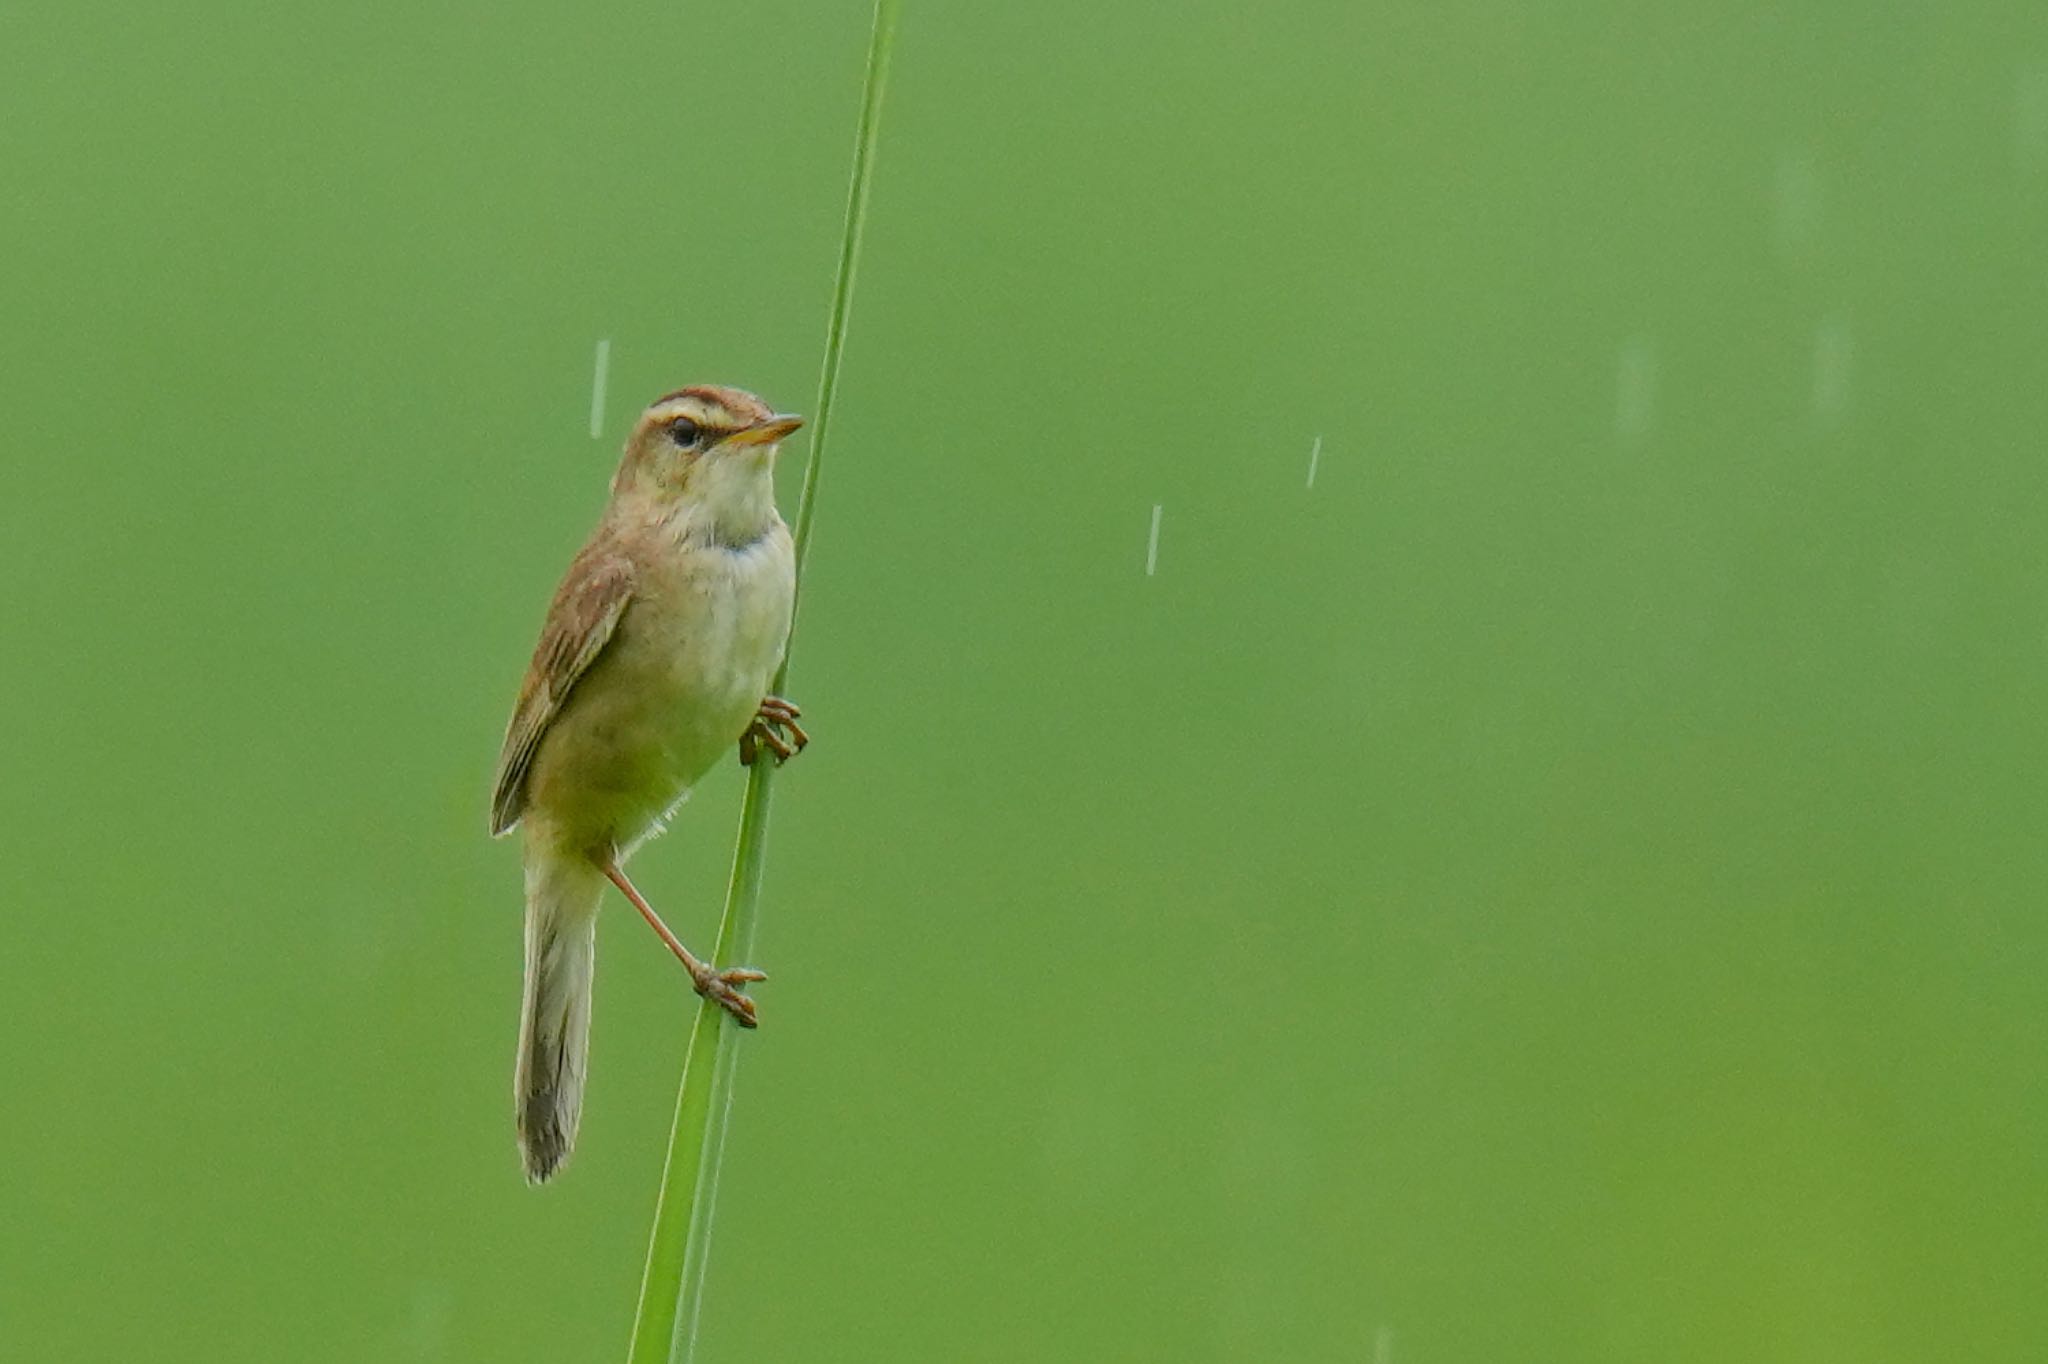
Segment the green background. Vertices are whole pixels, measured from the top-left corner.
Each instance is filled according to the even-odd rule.
[[[2048,645],[2048,9],[2019,3],[937,5],[907,5],[792,684],[818,742],[779,782],[759,961],[764,1028],[746,1039],[703,1327],[705,1360],[2021,1361],[2048,1350],[2048,930],[2041,913]],[[382,4],[11,5],[0,11],[0,392],[0,885],[5,885],[0,1354],[15,1360],[601,1360],[622,1358],[691,1005],[675,965],[630,913],[605,915],[590,1094],[577,1159],[543,1191],[520,1182],[509,1109],[520,950],[517,851],[483,836],[489,771],[548,591],[591,522],[637,406],[683,381],[732,381],[803,411],[814,393],[867,35],[864,5]],[[728,765],[634,869],[689,941],[710,939],[740,790]],[[586,433],[596,340],[613,342],[602,441]]]

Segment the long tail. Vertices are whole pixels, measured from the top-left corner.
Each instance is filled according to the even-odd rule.
[[[515,1079],[516,1129],[529,1181],[545,1181],[565,1162],[575,1142],[585,1081],[593,976],[595,918],[604,885],[603,875],[587,860],[529,847],[526,872],[525,979]]]

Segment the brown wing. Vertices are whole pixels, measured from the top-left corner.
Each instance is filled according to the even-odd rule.
[[[496,774],[490,821],[493,836],[503,834],[516,824],[526,805],[526,783],[532,761],[546,732],[576,682],[607,645],[633,594],[633,576],[630,562],[615,554],[586,550],[577,556],[555,595],[506,732]]]

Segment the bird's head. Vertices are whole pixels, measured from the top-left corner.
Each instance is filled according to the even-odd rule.
[[[780,441],[803,424],[800,417],[776,413],[752,393],[729,387],[702,385],[679,389],[651,403],[635,424],[613,483],[613,496],[655,506],[670,514],[686,510],[701,513],[723,537],[750,539],[765,527],[773,513],[772,469]]]

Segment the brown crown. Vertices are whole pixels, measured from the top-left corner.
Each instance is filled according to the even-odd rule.
[[[655,400],[651,407],[679,398],[688,397],[724,408],[748,424],[764,420],[774,415],[773,410],[753,394],[736,388],[714,385],[693,385],[670,392]]]

